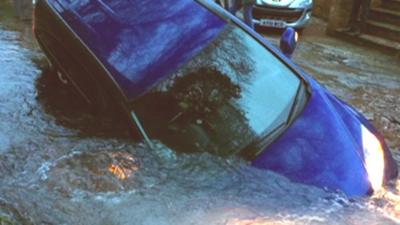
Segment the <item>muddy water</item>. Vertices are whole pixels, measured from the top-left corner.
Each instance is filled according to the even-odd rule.
[[[348,199],[339,193],[329,193],[317,188],[290,182],[286,178],[270,172],[257,170],[238,158],[221,158],[207,154],[179,154],[159,144],[155,150],[148,149],[144,144],[132,142],[122,127],[116,128],[108,120],[92,116],[68,86],[62,87],[45,68],[43,57],[32,38],[29,24],[21,23],[17,26],[0,20],[0,220],[0,224],[80,224],[84,225],[155,224],[224,224],[231,225],[254,224],[396,224],[400,219],[400,198],[396,184],[370,198]],[[301,60],[297,54],[296,58],[339,95],[354,101],[362,106],[370,103],[369,98],[387,96],[398,102],[394,91],[398,90],[398,79],[393,77],[390,69],[383,74],[384,82],[373,83],[374,72],[370,70],[371,77],[355,78],[337,72],[338,67],[327,67],[322,71],[318,65]],[[333,55],[325,54],[313,56],[322,59],[323,66],[342,62],[342,56],[328,44],[318,45],[311,42],[300,49],[299,54],[303,54],[309,59],[313,58],[311,51],[327,51]],[[360,88],[358,95],[352,93],[353,88]],[[370,91],[368,85],[383,91]],[[374,117],[381,111],[373,111]],[[396,107],[392,103],[386,107]],[[360,66],[357,60],[354,65]]]

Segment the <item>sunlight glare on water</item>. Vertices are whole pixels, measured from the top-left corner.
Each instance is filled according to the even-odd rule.
[[[378,211],[387,217],[398,223],[400,223],[400,181],[396,179],[394,186],[390,188],[385,188],[378,192],[373,195],[369,203],[369,208]]]
[[[111,154],[112,156],[113,162],[108,166],[109,171],[119,178],[120,180],[124,180],[128,178],[134,174],[139,168],[139,167],[136,163],[135,157],[125,152],[117,152]]]

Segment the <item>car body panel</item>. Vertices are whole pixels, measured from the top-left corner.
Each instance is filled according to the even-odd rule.
[[[132,99],[146,91],[150,86],[174,71],[208,44],[221,30],[225,24],[223,20],[199,5],[191,4],[184,0],[176,0],[173,5],[167,3],[156,5],[150,2],[138,4],[128,1],[117,1],[111,2],[107,5],[99,1],[78,1],[71,3],[60,1],[67,5],[61,14],[77,34],[107,68],[124,92],[128,99]],[[166,21],[164,24],[159,21]]]
[[[278,7],[289,7],[291,3],[292,3],[296,0],[278,0],[280,1],[274,0],[259,0],[255,2],[258,4],[262,4]]]
[[[350,195],[364,195],[370,192],[368,175],[364,167],[361,142],[361,137],[358,135],[353,135],[350,130],[359,129],[355,134],[361,134],[361,123],[347,112],[337,110],[327,92],[313,85],[313,94],[307,106],[303,112],[284,134],[264,151],[259,156],[252,164],[259,168],[268,169],[276,171],[287,176],[293,180],[322,187],[326,187],[332,190],[341,190]],[[344,115],[349,116],[346,120]]]
[[[112,82],[115,89],[120,89],[125,102],[126,110],[130,110],[129,100],[142,94],[153,85],[168,75],[203,48],[218,34],[227,21],[233,21],[267,48],[308,84],[311,96],[303,111],[285,132],[270,145],[252,162],[254,166],[275,171],[285,175],[293,180],[334,190],[339,189],[351,196],[365,195],[372,189],[364,165],[361,131],[361,125],[365,126],[378,137],[380,136],[364,117],[329,93],[312,78],[295,65],[258,34],[251,30],[236,18],[222,10],[210,1],[201,1],[210,11],[191,0],[179,0],[180,5],[169,9],[181,18],[186,18],[189,22],[164,13],[176,0],[153,5],[151,1],[137,1],[144,5],[149,4],[148,13],[157,15],[154,23],[144,15],[128,18],[135,12],[141,12],[135,1],[115,1],[109,5],[100,0],[75,1],[75,3],[65,0],[38,0],[38,8],[46,6],[58,14],[59,18],[73,35],[73,39],[78,41],[88,53],[84,56],[94,58]],[[397,169],[387,148],[384,146],[386,161],[387,179],[397,175]],[[150,59],[143,59],[146,55],[146,49],[151,48],[150,44],[159,45]],[[46,30],[45,22],[39,19],[35,21],[38,30]],[[166,35],[179,35],[178,41],[166,37],[166,41],[160,40]],[[193,15],[198,15],[201,20],[197,18],[192,21]],[[44,49],[49,57],[58,57],[50,54]],[[138,62],[144,66],[137,69]],[[161,26],[164,22],[171,26]],[[125,37],[126,33],[131,39]],[[119,14],[128,15],[124,17]]]

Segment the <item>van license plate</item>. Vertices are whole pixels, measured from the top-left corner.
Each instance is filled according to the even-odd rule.
[[[279,28],[284,28],[286,27],[286,23],[285,21],[277,20],[265,19],[261,19],[260,21],[260,25],[263,26]]]

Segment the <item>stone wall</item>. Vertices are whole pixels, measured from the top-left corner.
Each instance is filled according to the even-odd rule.
[[[20,19],[25,20],[30,20],[32,17],[32,0],[13,0],[14,7],[16,12],[16,14]]]
[[[329,19],[330,13],[335,4],[335,1],[333,0],[314,0],[314,2],[313,15],[326,21]],[[375,7],[380,5],[382,0],[371,0],[371,7]],[[350,6],[354,3],[353,2],[352,0],[348,0],[347,3],[349,7],[346,8],[348,9],[352,7]]]
[[[348,27],[351,15],[353,3],[353,1],[345,0],[331,0],[331,6],[328,21],[327,32],[329,33],[333,33],[338,29],[342,29]]]
[[[314,0],[314,2],[313,15],[319,18],[321,18],[327,21],[329,17],[331,6],[332,8],[332,0]]]

